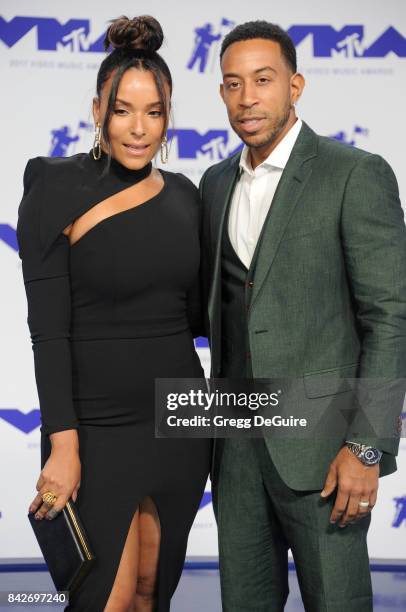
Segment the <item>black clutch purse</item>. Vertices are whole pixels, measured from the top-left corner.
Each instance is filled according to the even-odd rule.
[[[73,501],[70,499],[60,513],[52,520],[43,519],[38,521],[34,517],[35,513],[29,513],[28,517],[57,591],[68,591],[70,596],[74,593],[93,565],[95,557],[91,550],[86,534]]]

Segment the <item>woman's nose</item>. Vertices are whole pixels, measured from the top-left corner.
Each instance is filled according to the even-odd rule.
[[[134,120],[133,120],[130,128],[131,134],[138,137],[141,137],[146,134],[142,119],[140,118],[134,118]]]

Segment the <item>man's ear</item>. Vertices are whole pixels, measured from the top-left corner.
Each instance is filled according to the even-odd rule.
[[[291,94],[292,102],[293,104],[297,102],[301,96],[305,85],[305,80],[302,74],[297,72],[297,73],[293,74],[290,80]]]

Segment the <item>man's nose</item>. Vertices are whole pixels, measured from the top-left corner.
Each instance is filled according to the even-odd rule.
[[[255,88],[252,84],[244,84],[241,90],[241,94],[239,102],[241,106],[246,108],[251,107],[257,103],[257,98]]]

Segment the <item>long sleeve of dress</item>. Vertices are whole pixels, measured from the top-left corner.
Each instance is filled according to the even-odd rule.
[[[78,427],[78,421],[74,409],[72,398],[72,371],[70,341],[71,304],[69,266],[69,240],[65,235],[59,234],[49,249],[44,253],[41,231],[41,216],[47,212],[43,210],[44,194],[46,187],[46,170],[44,162],[39,158],[33,158],[27,164],[24,175],[24,193],[18,212],[17,237],[28,306],[28,323],[33,347],[35,372],[42,422],[41,432],[48,434]]]
[[[203,316],[201,289],[201,261],[200,266],[199,274],[187,293],[186,300],[186,313],[193,338],[205,335],[204,321]],[[181,177],[190,199],[191,203],[195,204],[194,211],[196,215],[199,242],[201,242],[201,226],[202,222],[201,209],[201,203],[199,191],[190,179],[181,173],[177,173],[177,176]]]

